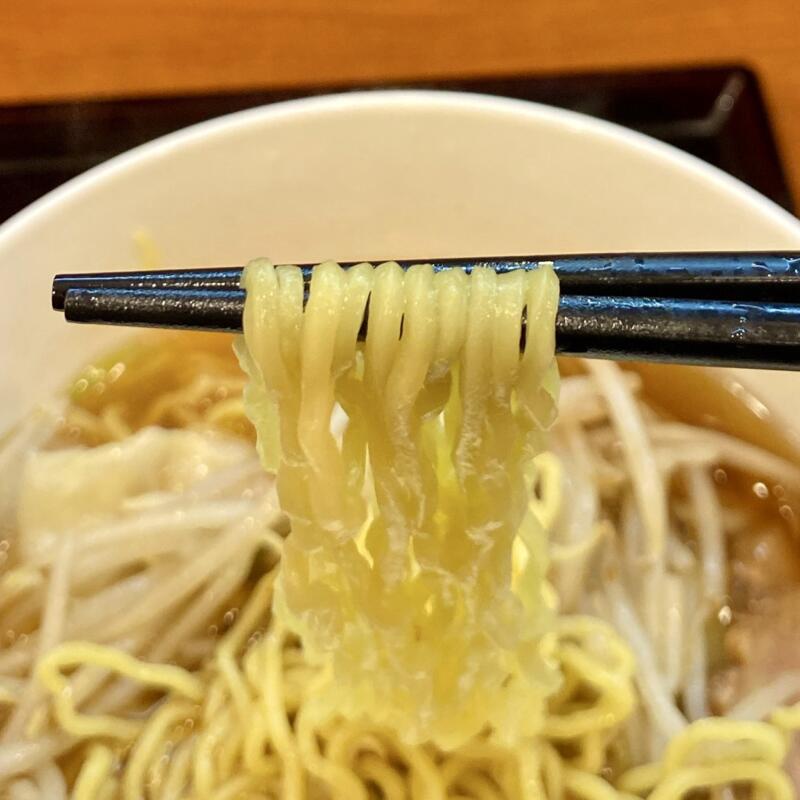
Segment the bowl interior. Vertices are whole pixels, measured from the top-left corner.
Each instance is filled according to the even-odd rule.
[[[71,326],[49,308],[49,283],[54,273],[139,267],[135,235],[143,231],[156,245],[161,263],[173,266],[240,264],[258,254],[282,261],[412,258],[450,255],[682,249],[800,248],[800,223],[762,197],[710,167],[637,134],[575,114],[521,102],[476,96],[426,92],[375,92],[296,101],[237,114],[180,132],[121,156],[64,186],[0,227],[0,267],[6,299],[0,321],[2,380],[0,387],[0,428],[12,423],[32,403],[58,387],[83,362],[125,335],[125,331]],[[791,374],[758,374],[760,392],[784,408],[800,384]]]

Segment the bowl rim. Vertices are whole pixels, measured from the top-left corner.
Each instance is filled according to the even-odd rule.
[[[130,149],[107,160],[70,179],[19,211],[0,225],[0,247],[61,205],[147,160],[168,156],[173,151],[209,138],[223,137],[231,131],[285,118],[322,113],[348,113],[355,110],[385,107],[403,109],[469,110],[561,125],[572,132],[622,144],[650,158],[686,173],[700,177],[723,192],[747,202],[758,213],[788,233],[800,236],[800,220],[774,202],[743,182],[718,168],[680,149],[623,126],[574,111],[525,100],[476,93],[417,89],[384,89],[346,92],[299,98],[246,109],[210,119],[177,130]]]

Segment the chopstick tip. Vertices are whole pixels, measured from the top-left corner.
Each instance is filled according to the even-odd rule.
[[[67,287],[66,285],[67,281],[65,280],[66,276],[56,275],[53,280],[51,291],[51,300],[52,308],[57,311],[63,311],[64,309]]]

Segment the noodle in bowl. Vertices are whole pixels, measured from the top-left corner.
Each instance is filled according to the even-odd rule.
[[[10,349],[3,413],[16,423],[0,449],[4,565],[0,574],[0,786],[10,797],[187,797],[586,798],[793,797],[798,757],[791,733],[799,724],[800,654],[785,644],[796,630],[800,580],[797,529],[800,463],[793,433],[777,422],[794,377],[762,375],[766,406],[746,390],[746,374],[562,361],[560,417],[544,438],[555,393],[546,352],[553,328],[543,315],[537,355],[513,355],[519,333],[490,320],[501,304],[522,303],[521,284],[431,284],[423,267],[401,279],[387,267],[343,277],[328,264],[306,313],[292,318],[293,273],[278,270],[280,334],[246,324],[248,391],[226,336],[172,334],[116,339],[107,332],[65,329],[39,308],[57,251],[59,272],[122,265],[136,258],[132,232],[145,229],[167,264],[238,263],[262,251],[280,259],[501,252],[797,246],[798,223],[730,179],[648,140],[576,116],[514,102],[424,92],[312,100],[233,116],[144,148],[69,186],[0,229],[0,264],[31,263],[30,277],[8,271],[34,324],[11,314],[2,322],[30,335],[25,354]],[[391,303],[416,310],[402,331],[356,348],[345,334],[364,291],[388,291],[368,330],[391,330]],[[249,269],[251,320],[269,319],[272,266],[264,262]],[[219,177],[219,195],[174,214],[199,180]],[[588,185],[608,181],[603,203],[568,188],[577,168]],[[526,290],[528,311],[550,296],[541,281]],[[72,388],[35,408],[31,399],[65,384]],[[482,318],[490,340],[468,336]],[[344,316],[332,329],[325,302]],[[479,499],[489,484],[499,503]],[[664,192],[643,197],[655,179]],[[266,473],[256,456],[253,420]]]

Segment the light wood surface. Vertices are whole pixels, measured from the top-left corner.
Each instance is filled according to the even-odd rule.
[[[541,73],[628,67],[733,62],[750,64],[760,76],[797,197],[800,189],[800,0],[438,0],[120,0],[0,0],[0,103],[22,103],[36,100],[153,94],[427,76],[484,75],[526,71]]]

